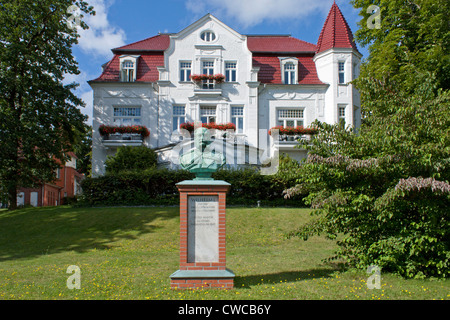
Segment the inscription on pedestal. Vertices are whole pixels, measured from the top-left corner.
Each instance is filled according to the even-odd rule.
[[[218,262],[219,258],[219,244],[218,240],[219,234],[219,215],[218,196],[188,196],[188,263],[199,262]]]

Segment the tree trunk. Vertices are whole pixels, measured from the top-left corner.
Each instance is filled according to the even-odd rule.
[[[14,186],[8,189],[8,197],[9,203],[8,208],[10,211],[18,209],[17,208],[17,188],[18,187]]]

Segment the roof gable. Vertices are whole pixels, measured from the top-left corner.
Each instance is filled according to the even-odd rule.
[[[317,53],[325,51],[332,48],[351,48],[357,51],[356,45],[353,39],[353,35],[351,30],[348,24],[339,8],[335,2],[334,2],[330,10],[325,22],[318,40],[317,47]]]

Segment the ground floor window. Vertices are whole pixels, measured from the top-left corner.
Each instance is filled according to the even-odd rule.
[[[236,126],[236,132],[239,133],[243,133],[244,127],[244,107],[240,106],[233,106],[235,107],[231,107],[231,119],[232,123]]]
[[[186,119],[185,114],[185,106],[173,106],[173,131],[175,131],[179,130],[181,124],[186,122],[185,119]]]
[[[345,126],[346,120],[345,121],[346,116],[346,106],[339,106],[338,109],[338,123],[343,122]]]
[[[200,121],[205,124],[216,123],[216,107],[212,106],[213,107],[210,106],[206,107],[201,107],[200,110]]]

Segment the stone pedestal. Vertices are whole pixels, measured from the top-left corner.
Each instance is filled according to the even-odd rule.
[[[234,273],[226,268],[226,195],[231,185],[225,181],[211,180],[189,180],[176,184],[180,194],[180,269],[171,275],[171,288],[175,289],[198,288],[216,288],[231,289],[234,285]]]

